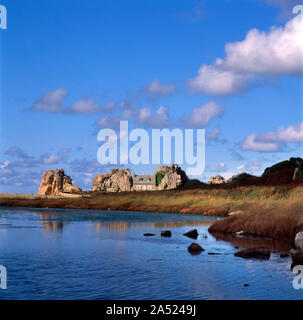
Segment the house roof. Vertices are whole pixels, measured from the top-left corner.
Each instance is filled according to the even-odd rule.
[[[133,183],[136,184],[155,185],[156,183],[155,176],[153,175],[133,175]]]

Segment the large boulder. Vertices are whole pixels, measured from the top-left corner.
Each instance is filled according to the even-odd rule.
[[[188,180],[188,178],[185,172],[176,164],[173,164],[169,166],[158,166],[155,172],[157,183],[159,190],[174,189],[185,184]]]
[[[98,175],[94,177],[93,182],[92,191],[96,191],[117,192],[122,192],[131,191],[132,189],[132,180],[131,173],[129,169],[111,169],[109,174],[98,174]]]
[[[299,158],[290,158],[289,160],[283,161],[276,164],[270,167],[266,168],[261,178],[263,184],[287,184],[298,178],[303,177],[303,159]]]
[[[48,170],[43,173],[43,177],[38,192],[39,195],[58,195],[61,193],[71,193],[78,192],[82,191],[80,187],[74,186],[73,186],[71,178],[65,174],[63,169],[56,169],[54,170]]]
[[[209,181],[206,183],[211,184],[219,184],[226,183],[226,182],[225,178],[220,175],[215,175],[217,176],[210,177]]]

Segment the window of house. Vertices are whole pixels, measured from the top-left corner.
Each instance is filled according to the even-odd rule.
[[[150,186],[149,184],[148,189],[151,190],[152,188],[151,184]]]
[[[139,184],[137,187],[138,191],[140,188]]]

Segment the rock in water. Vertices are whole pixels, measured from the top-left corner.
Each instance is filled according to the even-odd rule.
[[[143,235],[147,237],[151,236],[155,236],[155,234],[151,233],[146,233]]]
[[[297,233],[295,237],[295,245],[297,249],[299,249],[303,250],[303,231],[302,231],[298,233]]]
[[[188,251],[192,253],[198,253],[204,251],[204,250],[201,246],[196,243],[192,243],[188,248]]]
[[[98,175],[94,177],[93,182],[92,191],[96,191],[117,192],[124,192],[131,191],[132,187],[132,180],[131,173],[129,169],[120,169],[116,168],[118,169],[111,169],[109,174],[98,174]]]
[[[183,235],[188,237],[190,238],[197,239],[198,235],[198,233],[197,229],[193,229],[189,231],[183,234]]]
[[[235,256],[240,257],[245,259],[249,258],[268,259],[270,258],[270,251],[268,248],[264,247],[259,247],[257,248],[250,248],[239,251],[234,254]]]
[[[69,176],[65,175],[64,170],[62,169],[58,169],[54,170],[48,170],[44,172],[43,176],[38,193],[40,195],[58,195],[62,192],[70,193],[79,192],[83,190],[79,187],[75,186],[72,185],[72,180]]]
[[[161,236],[164,237],[171,237],[171,231],[167,230],[165,231],[161,231]]]

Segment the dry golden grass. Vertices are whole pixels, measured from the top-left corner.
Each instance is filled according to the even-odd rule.
[[[229,212],[241,210],[242,214],[231,216],[214,224],[211,228],[212,231],[229,232],[234,232],[242,230],[251,234],[276,238],[291,238],[296,230],[303,226],[303,185],[299,186],[247,186],[225,189],[219,188],[160,191],[150,192],[110,193],[92,193],[90,198],[86,197],[75,199],[18,199],[0,198],[0,206],[13,206],[86,209],[105,210],[122,210],[156,212],[172,212],[189,213],[222,216],[227,216]]]
[[[217,222],[210,227],[210,231],[223,232],[229,232],[234,233],[242,230],[246,233],[259,236],[270,237],[274,239],[293,239],[296,233],[303,230],[303,189],[300,185],[294,188],[278,187],[263,188],[258,191],[264,191],[265,194],[255,199],[247,199],[238,203],[237,208],[244,212],[240,214],[231,216],[223,220]]]

